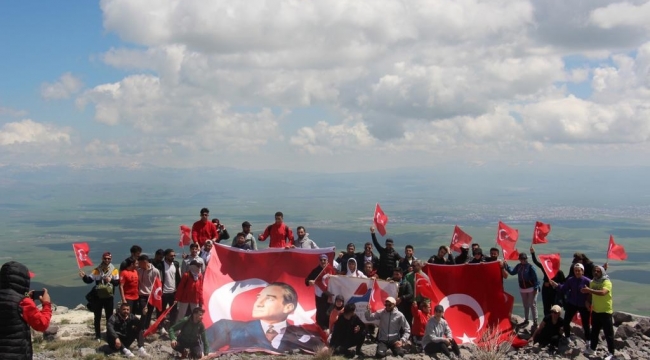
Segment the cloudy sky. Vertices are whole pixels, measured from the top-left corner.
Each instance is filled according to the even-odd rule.
[[[0,165],[49,164],[84,166],[130,166],[149,165],[169,167],[233,166],[238,168],[343,171],[422,166],[429,167],[444,163],[477,165],[495,162],[650,166],[650,1],[596,0],[426,0],[210,1],[188,0],[105,0],[97,2],[0,1]]]

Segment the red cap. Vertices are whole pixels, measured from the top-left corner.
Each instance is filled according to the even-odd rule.
[[[111,257],[112,259],[112,256],[110,252],[104,252],[102,255],[102,257]]]

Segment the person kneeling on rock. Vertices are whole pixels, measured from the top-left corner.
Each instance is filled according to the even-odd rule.
[[[131,357],[135,356],[129,349],[130,345],[137,340],[138,350],[138,355],[145,357],[149,356],[144,347],[144,341],[143,332],[141,328],[141,321],[131,313],[131,309],[129,303],[121,303],[117,313],[112,315],[108,321],[107,328],[107,340],[110,347],[115,350],[121,351],[124,356]]]
[[[550,310],[550,314],[545,317],[533,334],[529,340],[529,342],[538,342],[541,348],[549,345],[551,351],[555,351],[559,345],[559,343],[563,333],[564,319],[560,316],[562,309],[559,305],[553,305]]]
[[[192,358],[199,359],[208,354],[209,350],[209,345],[207,341],[206,332],[202,319],[204,311],[201,307],[193,308],[192,315],[184,318],[171,327],[169,333],[172,348],[182,354],[182,358],[186,358],[188,355]],[[180,331],[177,338],[176,331]]]

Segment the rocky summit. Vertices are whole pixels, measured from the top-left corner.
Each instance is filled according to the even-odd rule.
[[[93,339],[92,323],[93,315],[82,304],[73,309],[53,305],[53,315],[50,327],[45,333],[33,333],[34,360],[43,360],[84,359],[88,360],[122,358],[121,354],[111,351],[107,344],[98,342]],[[473,345],[464,344],[460,346],[462,359],[490,360],[507,359],[536,360],[541,359],[561,359],[594,360],[604,359],[607,354],[606,346],[602,333],[596,354],[589,356],[584,355],[585,344],[582,338],[582,328],[572,324],[574,335],[564,341],[556,351],[531,345],[516,349],[505,346],[495,347],[490,351],[482,350]],[[622,312],[614,312],[616,360],[650,359],[650,318]],[[176,359],[178,355],[171,348],[169,339],[165,336],[154,335],[146,339],[145,348],[151,359]],[[344,358],[332,355],[325,349],[315,356],[297,353],[285,355],[281,358],[296,360],[313,359]],[[219,356],[225,359],[269,359],[278,357],[264,354],[246,353],[244,354],[230,354]],[[530,324],[522,328],[515,325],[523,323],[523,319],[513,315],[512,321],[520,337],[528,340],[534,330]],[[366,358],[374,357],[375,345],[367,342],[362,349]],[[427,359],[426,354],[406,354],[403,359]],[[438,359],[447,359],[443,355],[439,355]]]

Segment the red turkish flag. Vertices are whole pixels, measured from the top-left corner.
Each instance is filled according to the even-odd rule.
[[[517,250],[514,247],[510,248],[502,247],[502,251],[504,256],[504,260],[518,260],[519,254]]]
[[[292,326],[299,327],[318,338],[322,335],[314,330],[316,308],[315,304],[314,289],[305,285],[305,279],[309,273],[319,262],[320,254],[326,254],[331,260],[334,255],[334,248],[306,249],[294,249],[272,248],[255,251],[246,251],[216,243],[212,250],[212,256],[204,278],[203,294],[206,311],[203,321],[208,333],[208,342],[211,346],[211,352],[227,351],[232,352],[246,351],[254,347],[251,343],[244,347],[229,343],[227,338],[212,338],[221,324],[231,321],[239,323],[258,321],[253,315],[253,307],[259,294],[271,283],[278,282],[288,285],[296,292],[297,304],[288,314],[287,323]],[[305,347],[311,345],[312,341],[302,343],[299,341],[286,346],[312,353],[313,349]],[[267,348],[255,347],[255,350],[277,353]]]
[[[370,295],[370,299],[368,303],[368,306],[371,312],[376,312],[380,310],[385,308],[385,303],[386,299],[391,295],[380,287],[376,279],[373,281],[372,290]]]
[[[328,290],[328,286],[329,276],[337,274],[336,270],[329,263],[320,273],[316,278],[314,283],[316,296],[322,296],[323,292]]]
[[[192,241],[191,236],[191,228],[186,225],[180,225],[179,229],[180,236],[179,243],[179,247],[189,246]]]
[[[463,231],[460,227],[456,225],[453,232],[452,239],[450,245],[450,249],[453,251],[460,252],[462,244],[471,244],[472,237]]]
[[[379,204],[378,202],[376,205],[373,221],[375,225],[376,228],[382,237],[386,235],[386,226],[388,222],[388,218],[386,214],[384,213]]]
[[[143,337],[147,338],[146,337],[152,334],[156,331],[160,324],[166,317],[171,310],[173,309],[176,304],[177,303],[174,303],[166,309],[162,314],[158,315],[158,316],[155,322],[148,328],[146,330],[143,334]]]
[[[625,250],[623,246],[615,243],[612,235],[610,235],[610,236],[607,255],[607,259],[620,260],[625,260],[627,259],[627,255]]]
[[[157,278],[154,281],[153,285],[148,301],[148,303],[155,307],[159,312],[162,311],[163,306],[162,301],[162,285],[161,281],[159,277],[155,277]]]
[[[500,264],[496,262],[451,266],[429,264],[423,268],[431,280],[433,296],[431,300],[432,304],[442,305],[444,309],[444,316],[451,328],[454,339],[460,343],[471,343],[478,344],[483,335],[489,336],[490,328],[494,327],[494,336],[498,336],[499,341],[505,341],[507,335],[512,335],[512,327],[510,320],[514,298],[504,291]]]
[[[554,254],[544,255],[542,254],[538,255],[539,261],[543,266],[544,270],[547,275],[549,279],[553,279],[560,269],[560,256],[559,252]]]
[[[518,229],[511,228],[504,223],[499,220],[496,241],[496,243],[503,248],[514,249],[514,245],[509,245],[517,243],[518,238]]]
[[[550,233],[551,229],[551,228],[550,224],[547,224],[537,221],[535,225],[532,242],[534,244],[544,244],[548,243],[546,236]]]
[[[427,275],[418,273],[415,273],[415,296],[419,295],[425,298],[432,299],[435,295],[432,288],[430,281]]]
[[[90,251],[88,243],[85,242],[81,243],[74,243],[72,244],[79,270],[85,266],[92,266],[93,264],[89,256],[89,251]]]

